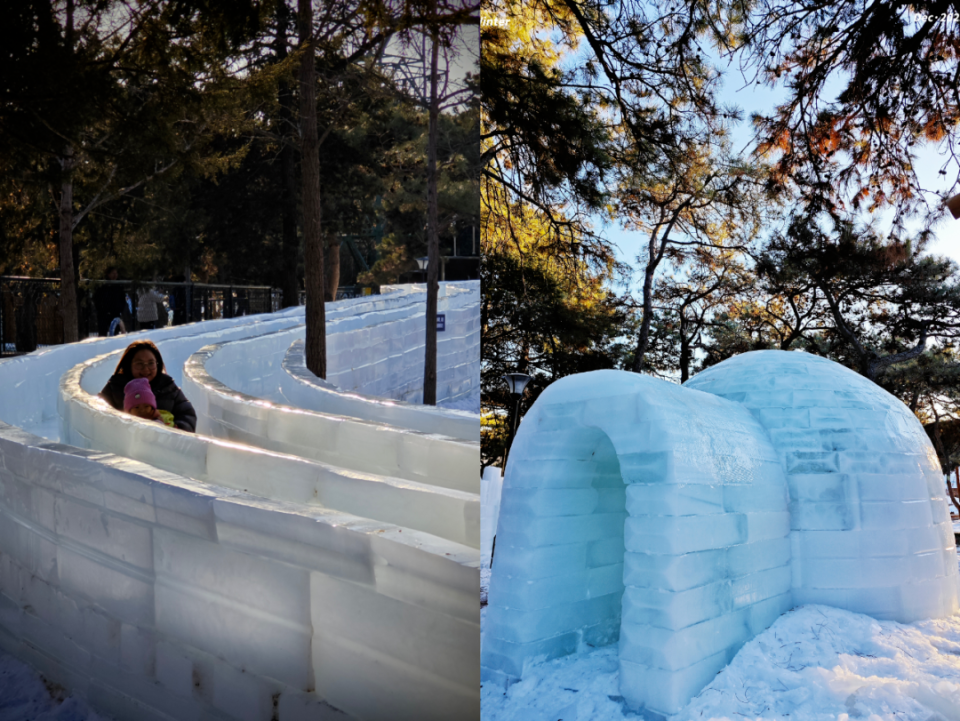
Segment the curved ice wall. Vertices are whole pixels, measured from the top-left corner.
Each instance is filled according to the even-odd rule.
[[[306,369],[303,350],[303,325],[227,344],[218,343],[207,352],[202,364],[212,377],[233,390],[271,402],[324,413],[391,425],[409,430],[442,435],[477,443],[480,436],[480,414],[409,403],[393,399],[410,387],[412,374],[422,386],[423,351],[422,340],[424,315],[420,307],[395,308],[389,315],[381,312],[375,322],[363,324],[364,316],[347,317],[328,323],[330,341],[344,337],[356,339],[356,353],[341,350],[347,344],[336,341],[341,351],[328,357],[328,377],[345,382],[355,375],[353,367],[363,367],[366,381],[381,386],[383,396],[368,395],[352,385],[339,387],[331,380],[320,379]],[[442,403],[479,395],[479,288],[476,282],[450,287],[437,305],[446,315],[446,326],[438,344],[438,401]],[[399,340],[408,334],[411,320],[418,336],[413,350],[399,348]]]
[[[309,371],[306,367],[304,341],[296,340],[288,348],[283,358],[280,392],[283,398],[299,407],[326,413],[341,414],[404,427],[427,433],[436,433],[465,440],[477,440],[480,436],[480,419],[477,413],[391,400],[356,392],[344,391]],[[467,376],[470,386],[462,395],[471,392],[479,395],[479,372],[473,377]],[[454,369],[438,369],[438,373]],[[479,358],[479,343],[475,349]]]
[[[327,350],[328,359],[327,380],[342,390],[415,403],[422,402],[425,343],[425,305],[417,305],[414,313],[403,319],[385,319],[381,322],[368,324],[352,333],[329,335]],[[437,378],[436,395],[438,402],[457,399],[479,390],[480,348],[480,281],[443,284],[438,299],[438,312],[445,316],[445,329],[437,332]]]
[[[856,374],[829,361],[800,353],[760,352],[735,356],[681,386],[620,371],[602,371],[564,378],[550,386],[523,419],[506,470],[481,663],[485,679],[519,679],[529,665],[576,651],[580,644],[600,645],[620,639],[620,690],[630,706],[663,715],[677,712],[730,660],[743,643],[797,603],[819,602],[902,621],[946,615],[957,610],[958,579],[954,543],[935,454],[919,423],[899,401]]]

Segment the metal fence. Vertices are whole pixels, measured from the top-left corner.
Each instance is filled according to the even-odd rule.
[[[147,284],[119,280],[115,281],[81,281],[78,293],[79,338],[107,334],[113,317],[119,317],[128,331],[223,318],[230,318],[281,310],[281,291],[265,286],[244,286],[161,282]],[[0,357],[32,352],[41,347],[63,343],[63,325],[60,307],[60,280],[5,276],[0,276]],[[163,299],[150,301],[146,291],[152,287]],[[145,303],[151,303],[154,308],[146,309]],[[145,320],[156,317],[156,321]]]

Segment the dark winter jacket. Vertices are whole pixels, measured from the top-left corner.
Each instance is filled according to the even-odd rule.
[[[195,433],[197,419],[195,409],[175,382],[168,374],[158,372],[154,379],[150,383],[151,389],[156,397],[158,410],[167,411],[173,413],[175,428]],[[122,411],[124,406],[124,387],[131,378],[121,374],[114,374],[98,395],[103,398],[115,408]]]
[[[101,336],[106,336],[113,319],[118,317],[122,318],[130,313],[126,304],[126,296],[123,286],[110,284],[101,287],[94,293],[94,304],[97,310],[98,324],[98,331]]]

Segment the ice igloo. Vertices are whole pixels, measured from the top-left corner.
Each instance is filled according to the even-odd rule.
[[[736,356],[696,376],[682,386],[622,371],[600,371],[562,378],[543,393],[520,426],[506,471],[481,661],[483,679],[505,682],[521,677],[529,665],[575,652],[582,644],[599,646],[619,640],[621,693],[628,705],[654,716],[676,713],[720,671],[747,641],[796,604],[822,603],[902,623],[956,612],[960,582],[944,486],[936,455],[920,424],[903,403],[854,372],[828,360],[797,352],[759,351]]]

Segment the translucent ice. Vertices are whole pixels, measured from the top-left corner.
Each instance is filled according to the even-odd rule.
[[[504,480],[495,559],[490,583],[488,620],[481,657],[482,675],[493,680],[519,676],[532,662],[569,653],[583,643],[619,640],[621,692],[629,705],[665,715],[675,713],[731,659],[743,643],[797,603],[824,603],[902,621],[945,615],[957,610],[958,573],[936,458],[918,421],[902,403],[850,370],[804,353],[763,352],[739,355],[705,371],[682,387],[631,373],[603,371],[567,377],[551,385],[524,418],[514,442]],[[622,571],[622,590],[609,576]]]

